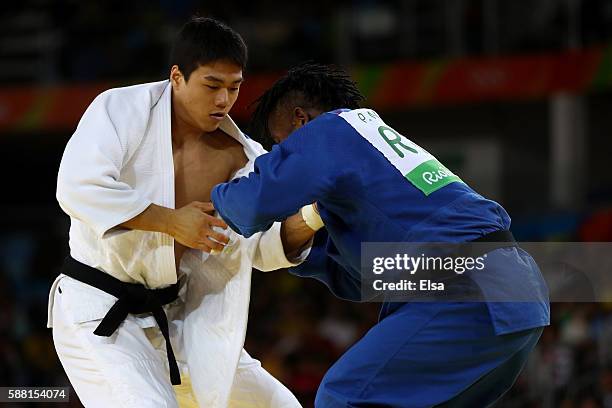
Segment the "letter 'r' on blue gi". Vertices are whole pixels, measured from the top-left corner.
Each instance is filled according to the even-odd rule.
[[[316,201],[326,229],[317,232],[312,251],[305,263],[289,271],[293,274],[320,280],[339,298],[361,300],[361,242],[440,242],[457,243],[471,241],[489,233],[510,228],[510,217],[500,205],[481,196],[437,162],[449,177],[434,190],[413,180],[394,164],[366,136],[368,120],[380,120],[374,111],[361,109],[354,111],[340,110],[323,114],[306,124],[255,162],[255,170],[249,176],[216,186],[210,194],[216,209],[231,228],[247,236],[266,229],[275,221],[284,220],[305,205]],[[513,383],[538,339],[543,327],[549,324],[548,291],[537,266],[527,253],[516,247],[496,249],[488,254],[486,269],[495,273],[496,283],[478,282],[485,302],[419,302],[383,304],[380,321],[330,368],[319,388],[316,401],[316,407],[419,407],[446,406],[485,407],[500,397]],[[378,127],[378,136],[400,156],[423,150],[386,125]],[[520,281],[523,289],[531,292],[530,302],[494,302],[485,300],[502,285],[512,286]],[[346,118],[360,118],[364,115],[363,126]]]

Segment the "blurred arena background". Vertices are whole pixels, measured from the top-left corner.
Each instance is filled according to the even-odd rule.
[[[250,64],[233,116],[247,129],[249,104],[287,67],[307,59],[347,66],[367,98],[366,104],[381,112],[388,123],[435,154],[477,190],[501,202],[512,215],[515,235],[521,241],[612,241],[612,173],[608,167],[612,153],[612,0],[436,0],[275,2],[138,0],[132,1],[25,0],[3,4],[0,14],[0,174],[4,175],[0,217],[0,386],[47,386],[68,384],[53,348],[50,330],[46,328],[47,292],[67,251],[68,218],[59,210],[54,197],[57,170],[63,148],[88,103],[103,89],[166,78],[170,42],[180,25],[193,13],[219,18],[241,33],[250,48]],[[322,285],[280,272],[254,274],[247,350],[295,392],[306,408],[312,405],[317,386],[328,367],[376,321],[378,305],[343,303],[333,298]],[[547,328],[522,377],[497,407],[584,408],[612,408],[612,305],[603,303],[556,303],[552,305],[553,324]],[[70,406],[81,406],[73,394]]]

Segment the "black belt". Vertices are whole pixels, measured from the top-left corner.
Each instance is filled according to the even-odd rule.
[[[107,337],[112,335],[129,314],[135,314],[152,313],[165,339],[171,381],[173,385],[181,384],[180,374],[169,336],[168,320],[162,306],[170,303],[178,298],[179,285],[178,283],[162,289],[148,289],[142,285],[123,282],[103,272],[75,260],[69,256],[65,261],[60,272],[74,279],[103,291],[118,298],[117,302],[112,306],[95,330],[94,334]]]
[[[516,246],[516,241],[511,231],[507,230],[497,230],[471,241],[472,243],[485,242],[503,243],[510,244],[505,246]]]
[[[439,242],[431,243],[424,243],[423,245],[425,250],[430,253],[439,256],[464,257],[477,257],[482,256],[487,253],[500,248],[511,247],[519,247],[512,233],[508,230],[498,230],[487,234],[476,239],[460,243]]]
[[[476,258],[484,256],[488,253],[500,248],[515,247],[519,247],[512,233],[508,230],[498,230],[486,234],[474,240],[456,244],[440,243],[431,246],[428,250],[439,256],[462,257],[467,257]],[[440,270],[435,269],[426,272],[430,274],[435,273],[437,278],[430,277],[435,280],[452,283],[455,282],[460,282],[464,279],[463,275],[455,273],[454,271]],[[435,246],[440,245],[439,249]]]
[[[518,246],[518,245],[511,231],[507,230],[497,230],[480,237],[474,240],[467,242],[461,245],[467,250],[465,252],[461,251],[463,255],[467,255],[476,256],[483,255],[496,249],[507,247]],[[480,245],[473,246],[470,244],[478,244]]]

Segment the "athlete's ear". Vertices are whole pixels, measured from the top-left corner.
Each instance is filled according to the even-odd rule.
[[[183,77],[182,73],[177,65],[173,65],[171,68],[170,75],[170,80],[172,84],[174,87],[178,86],[180,82]]]
[[[299,127],[303,126],[310,121],[311,117],[308,114],[303,108],[299,107],[295,107],[293,111],[293,118],[294,126]]]

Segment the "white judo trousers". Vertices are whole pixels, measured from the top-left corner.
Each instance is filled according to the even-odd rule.
[[[130,315],[110,339],[92,334],[101,320],[74,323],[71,319],[73,315],[71,308],[75,306],[73,291],[81,289],[83,284],[65,276],[59,281],[54,296],[54,309],[52,313],[53,339],[57,353],[71,383],[85,407],[200,407],[192,390],[192,384],[181,343],[180,329],[182,321],[173,319],[172,306],[167,308],[172,343],[181,372],[181,385],[175,386],[170,385],[166,350],[163,336],[157,326],[142,328],[138,318]],[[261,367],[259,362],[242,349],[235,373],[227,406],[234,408],[261,407],[300,407],[299,403],[286,387]]]
[[[152,316],[129,316],[110,338],[97,336],[92,333],[117,299],[102,291],[62,275],[57,278],[50,291],[48,325],[53,328],[53,339],[60,360],[77,394],[86,407],[160,407],[195,406],[210,408],[241,407],[300,407],[299,403],[287,388],[265,371],[243,348],[246,332],[252,268],[267,271],[296,265],[285,257],[280,235],[280,223],[275,223],[270,230],[245,238],[230,231],[230,243],[221,254],[213,255],[191,249],[184,253],[178,273],[181,280],[179,299],[164,308],[168,316],[172,344],[183,379],[183,385],[173,387],[170,382],[164,340]],[[124,282],[139,283],[154,290],[177,283],[173,237],[162,233],[123,229],[117,226],[140,213],[152,203],[174,209],[174,171],[171,140],[171,88],[168,81],[107,90],[95,99],[84,114],[64,153],[58,175],[57,198],[61,208],[71,217],[70,238],[70,254],[75,260],[104,272]],[[228,117],[221,124],[221,129],[241,143],[249,163],[233,177],[245,175],[252,171],[255,158],[266,152],[259,144],[247,138]],[[308,252],[308,248],[295,262],[303,260]]]

